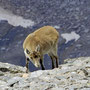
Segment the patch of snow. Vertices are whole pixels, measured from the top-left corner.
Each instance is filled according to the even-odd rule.
[[[81,47],[82,45],[81,44],[77,44],[76,47]]]
[[[5,50],[6,48],[5,47],[1,47],[1,50]]]
[[[21,26],[25,28],[31,26],[33,26],[35,24],[32,20],[24,19],[23,17],[16,15],[15,15],[10,11],[4,9],[0,7],[0,20],[7,20],[9,24],[10,24],[14,26]]]
[[[80,37],[80,35],[75,33],[73,30],[71,33],[65,33],[60,35],[65,39],[66,39],[66,42],[64,43],[67,43],[72,40],[73,40],[77,41]]]
[[[54,28],[59,29],[60,29],[60,27],[56,25],[55,24]]]

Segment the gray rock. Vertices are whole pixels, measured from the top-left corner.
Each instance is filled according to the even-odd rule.
[[[14,85],[14,84],[19,83],[20,79],[21,80],[23,79],[20,77],[15,77],[11,78],[11,79],[7,81],[7,85],[11,87],[15,86]]]
[[[56,68],[52,70],[46,70],[44,71],[40,70],[33,72],[27,73],[29,74],[23,73],[25,72],[21,69],[26,69],[23,67],[17,66],[9,64],[1,63],[0,64],[0,68],[4,68],[4,70],[1,69],[1,72],[4,74],[0,76],[0,86],[1,90],[76,90],[74,89],[79,90],[89,90],[90,86],[90,63],[89,65],[90,61],[90,57],[80,57],[82,58],[77,58],[65,60],[65,63],[67,64],[60,65],[59,68]],[[12,72],[9,70],[13,70]],[[11,69],[8,68],[11,67]],[[13,73],[14,72],[16,73]]]
[[[0,71],[3,72],[18,73],[25,72],[25,68],[23,68],[19,66],[11,65],[7,63],[4,63],[0,62]]]

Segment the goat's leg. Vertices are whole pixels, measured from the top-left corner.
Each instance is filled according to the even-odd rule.
[[[56,68],[55,67],[55,61],[53,57],[54,56],[50,56],[50,57],[52,61],[52,69]]]
[[[40,58],[40,62],[42,70],[45,70],[45,68],[43,64],[43,60],[41,59]]]
[[[58,63],[58,58],[59,57],[55,56],[54,57],[56,61],[56,68],[58,68],[59,62]]]
[[[29,71],[29,58],[26,58],[26,73],[30,72]]]

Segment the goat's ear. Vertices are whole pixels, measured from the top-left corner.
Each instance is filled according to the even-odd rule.
[[[37,44],[35,52],[36,51],[40,51],[40,45],[38,45]]]

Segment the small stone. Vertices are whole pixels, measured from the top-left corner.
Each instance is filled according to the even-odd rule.
[[[38,70],[40,71],[32,72],[30,75],[31,78],[35,77],[39,77],[43,72],[42,70]]]
[[[2,86],[6,84],[6,82],[0,80],[0,87],[2,84]]]
[[[30,74],[25,73],[21,76],[24,78],[28,78],[28,75]]]
[[[20,77],[14,77],[12,78],[11,79],[7,81],[7,85],[11,87],[13,87],[15,83],[17,83],[21,80],[23,79]]]

